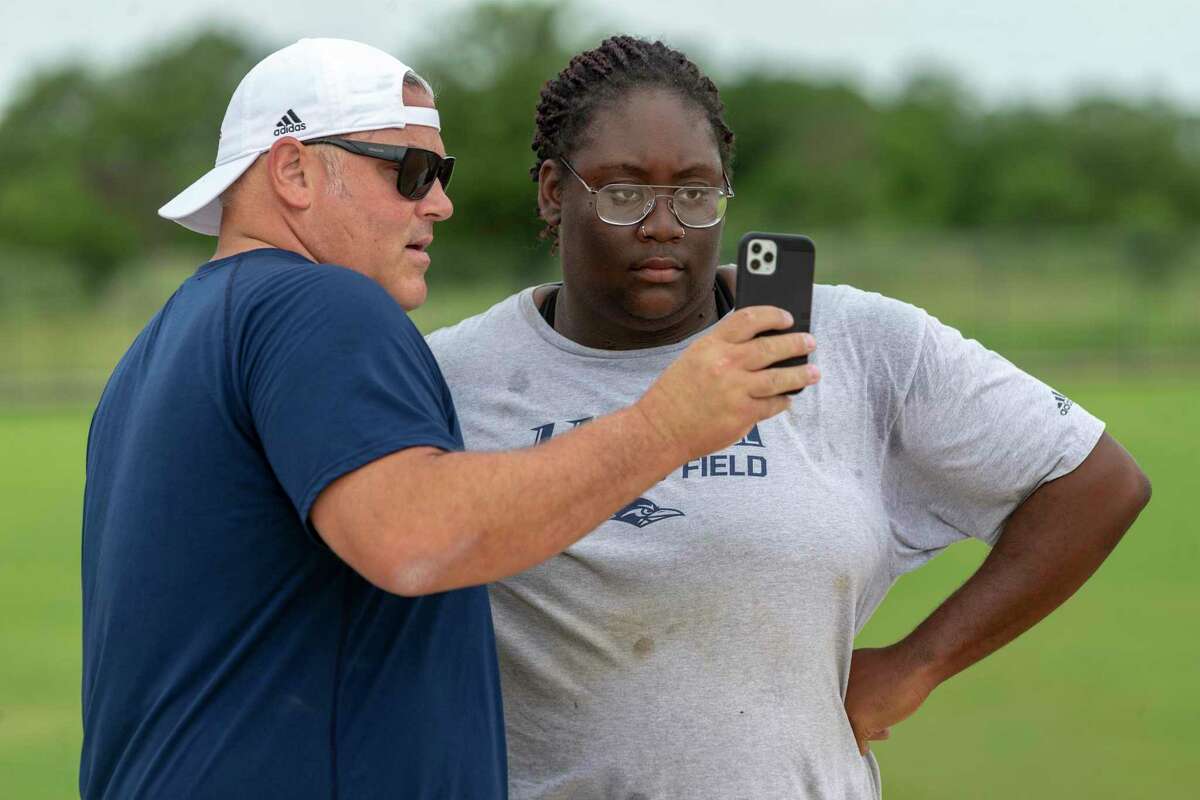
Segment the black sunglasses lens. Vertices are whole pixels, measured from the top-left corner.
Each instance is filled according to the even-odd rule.
[[[397,188],[400,194],[409,199],[418,200],[424,197],[430,190],[434,182],[444,169],[444,160],[434,152],[413,148],[409,148],[401,163],[397,181]]]

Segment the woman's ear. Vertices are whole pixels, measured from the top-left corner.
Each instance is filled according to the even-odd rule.
[[[722,281],[726,285],[731,295],[736,295],[737,273],[737,268],[736,264],[726,264],[718,266],[717,275],[717,279]]]
[[[538,205],[540,215],[545,222],[552,227],[558,226],[561,222],[561,198],[562,184],[561,179],[564,172],[556,160],[546,159],[541,164],[538,175]]]

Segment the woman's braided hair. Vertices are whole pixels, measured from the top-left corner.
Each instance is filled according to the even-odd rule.
[[[693,101],[702,109],[711,125],[722,165],[728,170],[735,136],[724,120],[724,109],[717,87],[685,54],[657,41],[652,42],[629,36],[615,36],[605,39],[597,48],[577,54],[558,75],[543,86],[536,114],[536,128],[532,144],[536,159],[530,173],[535,182],[545,160],[570,156],[579,145],[596,109],[604,103],[614,101],[631,89],[646,87],[672,89],[682,97]],[[542,238],[557,239],[557,229],[548,224]]]

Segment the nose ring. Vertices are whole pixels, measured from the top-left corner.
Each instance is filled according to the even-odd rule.
[[[650,238],[648,234],[645,229],[644,223],[639,227],[638,231],[640,235],[643,239],[648,239]],[[684,239],[686,235],[686,228],[680,228],[681,232],[677,239],[680,240]]]

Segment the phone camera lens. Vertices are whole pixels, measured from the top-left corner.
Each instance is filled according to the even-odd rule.
[[[756,242],[751,245],[751,252],[755,254],[759,254],[762,250],[762,246],[760,242]]]
[[[763,255],[763,259],[766,263],[770,264],[774,259],[774,253],[769,252]]]
[[[750,263],[750,271],[756,271],[760,269],[761,263],[758,259],[753,259]]]

